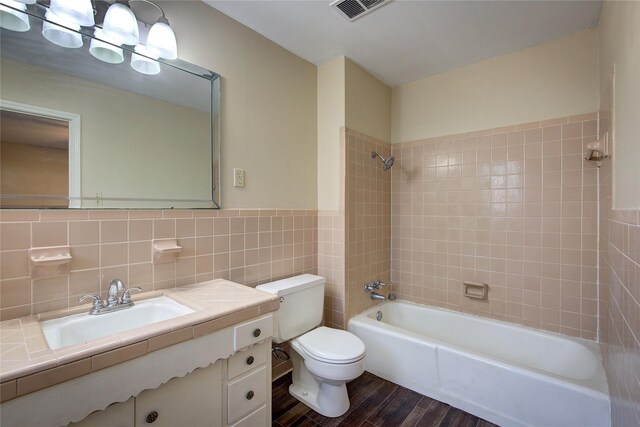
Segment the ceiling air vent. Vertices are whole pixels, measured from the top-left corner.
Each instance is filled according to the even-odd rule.
[[[350,21],[353,21],[392,1],[390,0],[337,0],[330,4],[338,13]]]

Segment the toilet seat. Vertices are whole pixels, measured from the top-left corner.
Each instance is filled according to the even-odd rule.
[[[331,364],[348,364],[356,362],[364,358],[365,352],[365,345],[358,337],[347,331],[324,327],[319,327],[297,338],[300,348],[311,358],[320,362]]]

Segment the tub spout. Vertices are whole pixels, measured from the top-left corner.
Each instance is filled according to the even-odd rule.
[[[373,290],[370,294],[370,298],[373,300],[378,300],[382,301],[386,300],[385,296],[382,295],[374,291]]]

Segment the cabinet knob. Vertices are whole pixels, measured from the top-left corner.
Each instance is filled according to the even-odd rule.
[[[251,400],[254,396],[254,392],[253,391],[249,391],[248,393],[247,391],[246,398],[247,400]]]
[[[254,358],[253,356],[249,356],[246,360],[246,364],[248,365],[252,365],[254,362]]]
[[[149,413],[148,413],[145,419],[146,422],[148,423],[152,423],[156,421],[159,415],[157,411],[153,411]]]
[[[261,334],[261,330],[258,328],[253,331],[253,336],[255,337],[259,337]]]

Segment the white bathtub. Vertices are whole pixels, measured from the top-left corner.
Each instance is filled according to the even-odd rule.
[[[366,346],[365,370],[422,394],[444,402],[502,426],[573,427],[610,427],[610,400],[598,346],[592,342],[563,336],[451,311],[396,300],[379,305],[349,320],[348,330],[363,340]],[[377,311],[382,312],[382,320],[376,320]]]

